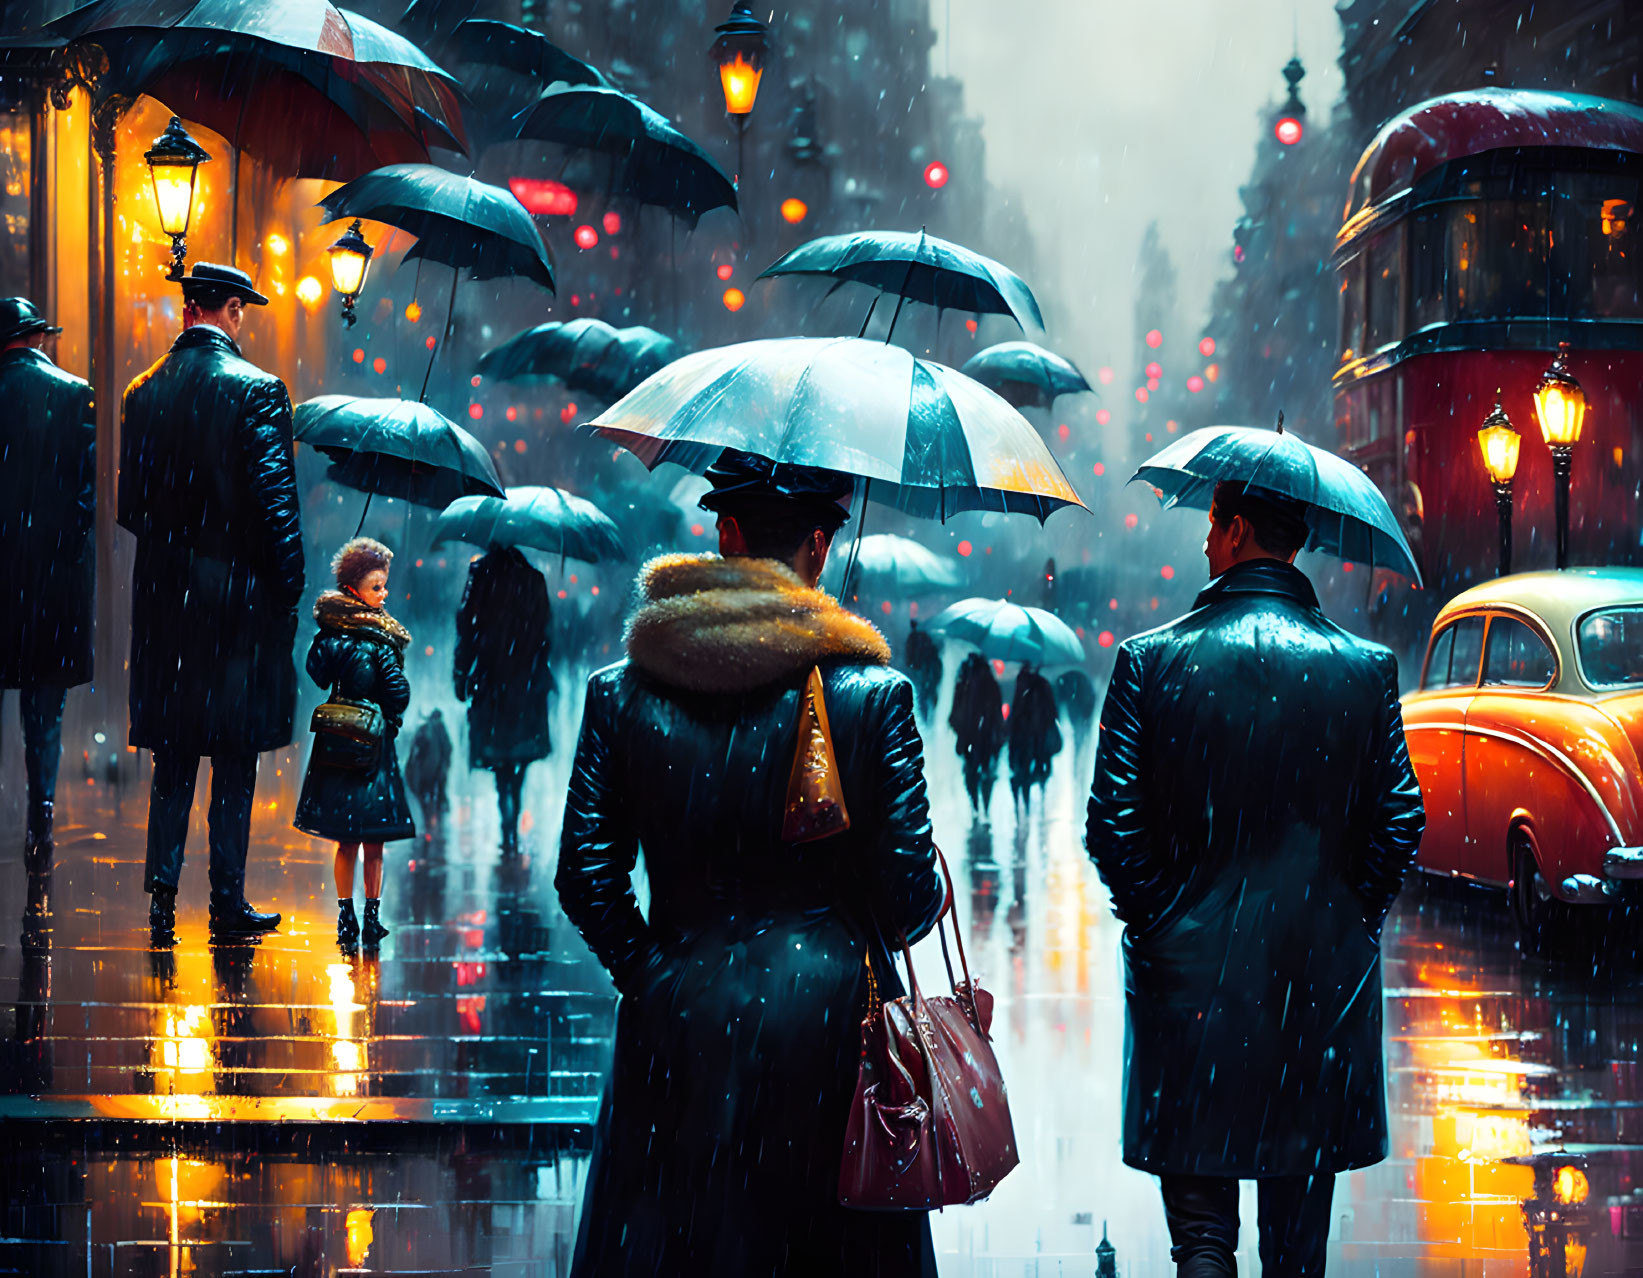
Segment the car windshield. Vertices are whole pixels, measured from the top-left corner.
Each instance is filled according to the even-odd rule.
[[[1581,621],[1577,634],[1580,659],[1588,683],[1595,687],[1615,687],[1643,684],[1643,605],[1629,605],[1595,612]]]

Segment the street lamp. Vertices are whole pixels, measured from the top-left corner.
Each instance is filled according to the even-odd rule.
[[[1494,489],[1499,519],[1499,551],[1498,576],[1510,575],[1512,555],[1512,485],[1519,458],[1521,435],[1512,425],[1501,404],[1497,390],[1497,402],[1478,432],[1478,439],[1484,463]]]
[[[1560,341],[1558,352],[1551,365],[1541,377],[1534,391],[1536,412],[1544,439],[1552,451],[1555,482],[1556,548],[1556,565],[1559,570],[1568,566],[1569,494],[1573,446],[1579,440],[1586,408],[1585,394],[1567,366],[1569,343]]]
[[[755,104],[766,57],[769,51],[768,26],[754,15],[749,4],[741,0],[732,7],[730,18],[715,28],[716,36],[709,53],[718,66],[726,111],[736,118],[738,130],[738,184],[743,166],[743,152],[746,121]]]
[[[346,327],[351,327],[356,323],[355,304],[362,289],[374,249],[363,237],[361,220],[357,218],[338,241],[329,248],[329,263],[334,288],[343,298],[343,319]]]
[[[169,125],[144,155],[149,167],[162,231],[172,237],[172,266],[166,278],[173,280],[183,279],[186,254],[186,235],[190,224],[198,165],[210,159],[210,155],[190,136],[177,116],[172,116]]]

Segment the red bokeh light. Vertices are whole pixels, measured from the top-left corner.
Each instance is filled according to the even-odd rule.
[[[1172,580],[1176,574],[1173,566],[1165,564],[1161,569],[1161,575],[1164,580]]]
[[[1205,386],[1204,378],[1196,374],[1189,377],[1186,382],[1186,387],[1188,391],[1195,394],[1201,392]]]
[[[1160,381],[1159,377],[1154,376],[1147,379],[1146,387],[1149,392],[1155,392],[1159,389]]]
[[[584,224],[577,227],[574,233],[574,241],[579,248],[586,250],[596,246],[600,236],[593,226]]]
[[[1146,403],[1149,397],[1149,393],[1146,387],[1139,387],[1134,392],[1136,400],[1141,403]]]
[[[1068,425],[1064,423],[1059,425],[1057,429],[1060,440],[1064,442],[1068,440],[1070,436],[1070,429]]]
[[[1286,146],[1293,146],[1301,139],[1304,130],[1300,120],[1294,117],[1287,116],[1278,120],[1274,128],[1274,135],[1280,143]]]
[[[1115,643],[1115,637],[1112,631],[1102,630],[1096,639],[1100,647],[1109,648]]]
[[[1205,337],[1200,341],[1198,349],[1203,356],[1209,357],[1214,355],[1216,348],[1215,340],[1211,337]]]
[[[1154,329],[1149,331],[1145,336],[1145,342],[1148,347],[1155,349],[1161,346],[1163,337],[1159,330]]]
[[[436,345],[436,339],[433,335],[429,335],[425,340],[425,347],[430,351],[434,349]]]
[[[1104,366],[1099,369],[1097,374],[1098,382],[1104,385],[1111,384],[1115,377],[1114,370],[1110,367]]]
[[[384,357],[378,357],[373,360],[372,366],[374,371],[378,374],[383,374],[386,370],[386,361]]]
[[[889,615],[893,612],[893,603],[889,600],[883,600],[880,606],[882,614]]]
[[[604,232],[608,235],[617,235],[622,229],[622,220],[620,215],[617,211],[611,210],[604,213],[601,222]]]
[[[1156,379],[1162,376],[1162,368],[1160,363],[1155,361],[1147,364],[1145,368],[1145,376],[1149,379]]]
[[[560,414],[562,422],[569,424],[575,417],[577,413],[577,405],[574,401],[566,403]]]
[[[356,348],[352,354],[353,361],[357,364],[362,364],[365,359],[365,353],[362,348]]]
[[[733,287],[725,290],[722,299],[723,303],[727,310],[734,312],[739,311],[745,303],[745,296],[740,289]]]
[[[978,321],[974,318],[970,318],[965,321],[965,326],[968,332],[974,335],[978,330]]]
[[[962,557],[969,557],[973,552],[973,544],[968,540],[961,540],[956,547],[957,553]]]
[[[923,176],[927,185],[933,189],[939,189],[947,184],[950,174],[946,166],[938,161],[933,161],[925,167]]]
[[[1110,423],[1111,417],[1110,411],[1104,408],[1097,410],[1095,417],[1098,424],[1104,426]]]
[[[476,402],[469,405],[468,414],[471,418],[477,420],[483,417],[483,409],[482,405]]]
[[[470,378],[470,385],[476,388],[480,386],[482,381],[482,375],[476,374]]]
[[[517,177],[509,179],[508,185],[511,192],[529,212],[535,214],[559,216],[571,216],[575,214],[578,204],[578,197],[575,192],[563,184],[555,181],[542,179]]]
[[[700,523],[696,523],[691,526],[691,535],[698,537],[705,535],[705,529],[704,525]]]
[[[1352,572],[1354,568],[1353,564],[1349,562],[1343,562],[1342,567],[1344,572]]]
[[[1126,515],[1124,520],[1126,528],[1130,529],[1134,529],[1138,526],[1139,520],[1138,514],[1131,513]]]
[[[506,420],[511,422],[517,420],[517,407],[510,405],[505,411],[505,416]]]
[[[721,263],[715,269],[715,273],[718,279],[722,281],[728,281],[732,276],[734,272],[734,266],[729,263]]]
[[[1093,474],[1096,476],[1103,476],[1105,472],[1105,468],[1104,463],[1096,462],[1093,466]]]

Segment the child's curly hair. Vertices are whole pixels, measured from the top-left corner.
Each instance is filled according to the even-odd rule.
[[[357,537],[344,544],[330,562],[338,587],[355,587],[371,572],[378,569],[387,570],[393,558],[393,552],[384,544],[372,538]]]

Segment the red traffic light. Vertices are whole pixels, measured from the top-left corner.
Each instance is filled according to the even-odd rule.
[[[933,189],[938,189],[946,185],[950,176],[948,168],[938,161],[933,161],[925,167],[923,175],[926,184]]]
[[[1298,118],[1291,116],[1286,116],[1279,119],[1274,126],[1274,134],[1278,141],[1285,146],[1293,146],[1302,138],[1304,130],[1302,123]]]

